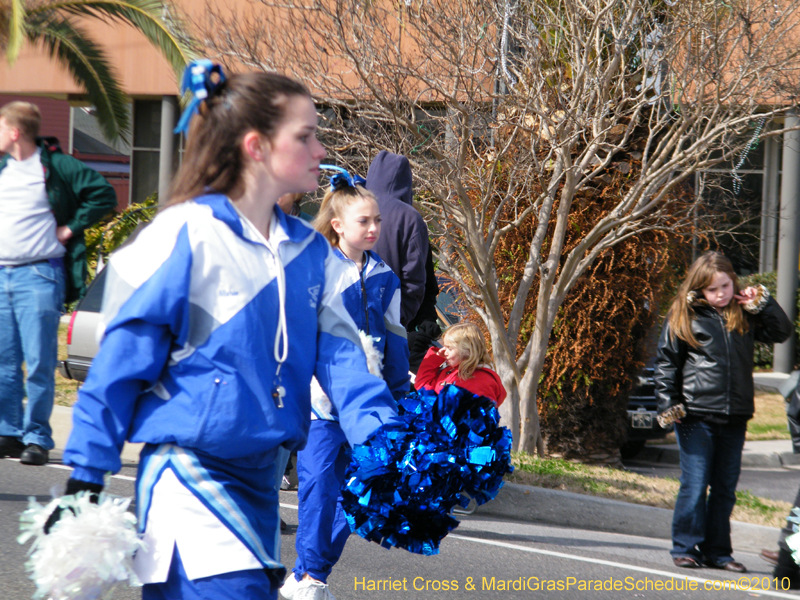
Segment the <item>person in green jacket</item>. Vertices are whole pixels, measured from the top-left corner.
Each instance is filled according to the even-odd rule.
[[[36,105],[25,102],[12,102],[0,108],[0,153],[5,155],[0,162],[0,457],[19,457],[23,464],[42,465],[47,463],[49,451],[54,445],[49,421],[54,400],[58,323],[64,304],[80,298],[85,292],[87,269],[83,231],[116,208],[117,202],[114,189],[102,176],[77,159],[62,153],[55,138],[38,139],[41,115]],[[23,382],[22,362],[26,365],[27,381]],[[29,400],[23,409],[23,398],[26,394]]]

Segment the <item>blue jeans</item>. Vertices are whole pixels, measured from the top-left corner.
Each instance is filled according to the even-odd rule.
[[[26,444],[36,444],[48,450],[54,447],[49,421],[54,401],[58,326],[64,299],[65,274],[62,261],[58,259],[14,267],[0,267],[0,435],[18,438]],[[23,385],[23,360],[27,370],[27,383]],[[23,412],[23,398],[27,394],[27,405]]]
[[[704,558],[713,564],[722,564],[732,561],[732,549],[730,535],[730,516],[736,501],[735,493],[740,473],[742,451],[745,439],[746,423],[722,425],[700,421],[698,422],[676,424],[675,429],[680,451],[681,478],[680,487],[675,506],[672,527],[673,557],[692,557],[700,560]]]

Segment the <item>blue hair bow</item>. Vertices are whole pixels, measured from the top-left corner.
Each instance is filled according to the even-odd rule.
[[[337,171],[337,173],[329,177],[332,190],[337,190],[346,185],[352,187],[366,184],[366,180],[358,175],[352,175],[345,169],[341,167],[327,164],[320,164],[319,169]]]
[[[181,83],[181,95],[190,90],[193,96],[189,104],[184,111],[173,133],[187,133],[191,119],[197,112],[201,103],[212,95],[226,80],[220,64],[214,64],[210,59],[199,59],[191,62],[185,69]],[[217,81],[212,80],[212,76],[215,72],[218,76]]]

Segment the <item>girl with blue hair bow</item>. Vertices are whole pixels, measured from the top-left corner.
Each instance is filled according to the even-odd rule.
[[[405,328],[400,323],[401,292],[399,279],[382,259],[372,251],[381,231],[381,219],[377,199],[363,187],[364,180],[338,167],[321,165],[338,172],[331,179],[331,188],[324,198],[314,222],[314,227],[328,239],[343,267],[339,284],[341,302],[353,319],[361,332],[371,372],[384,378],[395,399],[401,398],[409,389],[409,360]],[[337,411],[315,381],[312,385],[312,419],[307,446],[297,454],[298,494],[298,525],[296,540],[297,559],[293,571],[279,591],[286,600],[335,600],[326,581],[344,549],[351,531],[341,504],[345,470],[350,461],[350,449]]]
[[[120,451],[125,441],[144,443],[137,480],[137,517],[146,548],[137,553],[134,566],[143,587],[142,600],[177,598],[274,599],[286,573],[279,558],[279,521],[275,462],[282,453],[305,446],[311,416],[310,385],[313,375],[339,415],[339,423],[349,443],[361,443],[381,425],[396,421],[395,402],[383,379],[369,373],[355,323],[341,302],[339,285],[345,266],[321,234],[275,207],[282,194],[314,191],[325,151],[317,139],[317,116],[309,91],[297,81],[272,73],[245,73],[225,78],[221,68],[206,61],[190,65],[183,83],[195,96],[178,128],[188,131],[185,159],[171,189],[169,206],[130,244],[111,258],[103,316],[104,331],[101,347],[74,410],[74,426],[63,459],[73,470],[66,493],[101,492],[106,474],[120,470]]]

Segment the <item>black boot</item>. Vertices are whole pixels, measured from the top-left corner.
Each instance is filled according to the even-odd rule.
[[[792,557],[791,552],[781,547],[778,554],[778,561],[776,566],[773,571],[773,577],[778,579],[777,585],[779,589],[785,590],[788,589],[800,589],[800,567]]]

